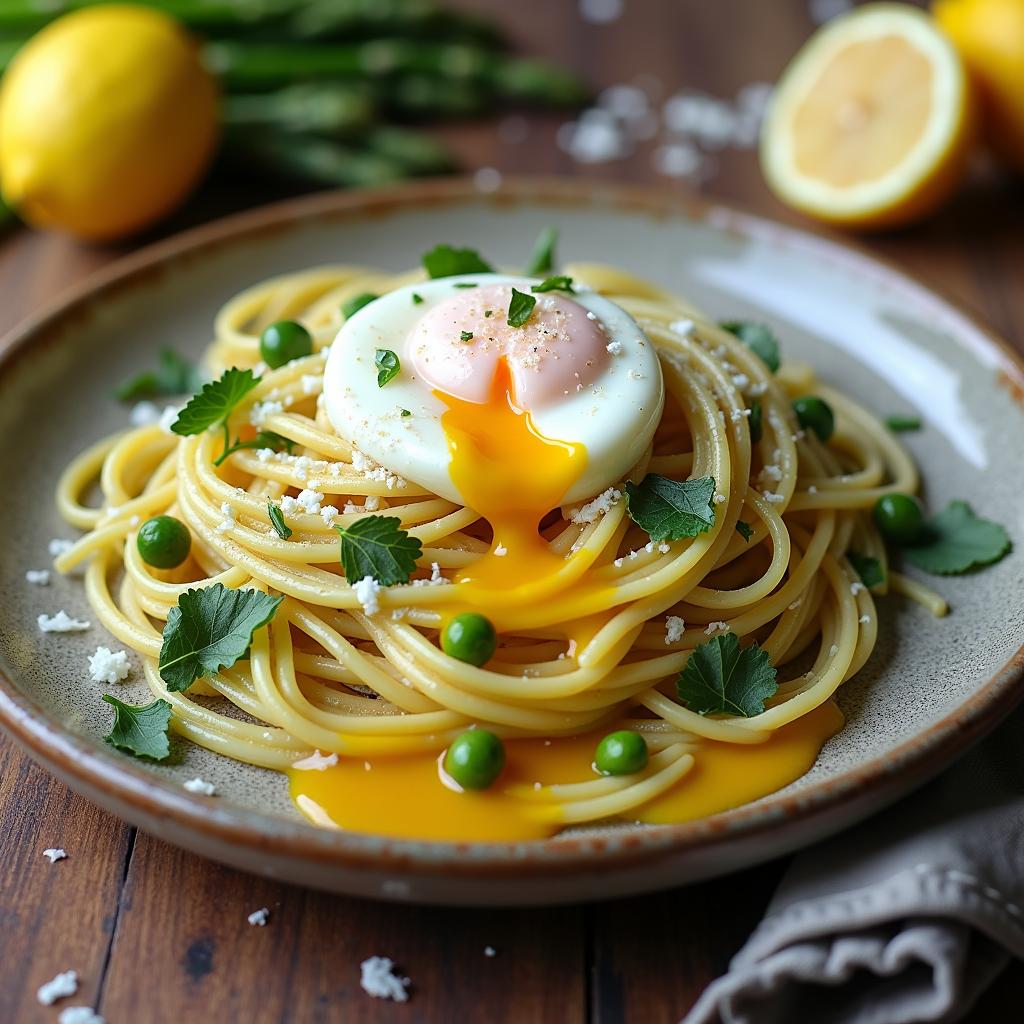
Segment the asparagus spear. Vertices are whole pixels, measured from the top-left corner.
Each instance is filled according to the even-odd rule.
[[[295,85],[273,93],[229,95],[222,101],[222,115],[225,126],[270,127],[284,131],[344,138],[366,130],[372,123],[376,111],[372,90],[359,83],[335,83],[327,82]]]

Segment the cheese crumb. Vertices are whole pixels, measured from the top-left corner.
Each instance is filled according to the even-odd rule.
[[[339,510],[334,505],[328,505],[323,507],[318,511],[324,523],[328,526],[332,525],[335,519],[339,514]]]
[[[338,756],[335,752],[328,755],[322,755],[318,749],[315,749],[314,753],[304,758],[292,763],[291,767],[300,770],[310,770],[323,771],[338,764]]]
[[[123,681],[129,674],[131,670],[126,651],[122,650],[115,652],[104,646],[99,646],[93,654],[89,656],[89,672],[92,682],[114,683]]]
[[[320,391],[322,384],[322,379],[321,375],[311,374],[309,375],[302,375],[301,380],[301,384],[302,390],[305,395],[311,395]]]
[[[269,908],[263,907],[251,913],[247,916],[247,920],[250,925],[255,926],[263,927],[267,924],[270,914]]]
[[[46,1006],[51,1005],[58,1000],[73,995],[78,989],[78,980],[77,971],[71,970],[57,974],[52,980],[39,987],[37,991],[37,998],[39,1003]]]
[[[235,510],[229,503],[223,502],[220,506],[220,510],[223,517],[221,521],[216,528],[216,532],[223,534],[229,532],[233,529],[235,517]]]
[[[26,573],[26,579],[29,583],[42,586],[49,585],[51,575],[49,570],[28,570]]]
[[[854,596],[867,589],[863,583],[859,581],[855,581],[850,584],[850,593]]]
[[[494,556],[499,557],[506,557],[508,550],[506,546],[500,544],[495,547],[493,552]]]
[[[57,1017],[58,1024],[106,1024],[105,1018],[97,1014],[88,1006],[74,1006],[64,1008]]]
[[[839,650],[839,646],[836,644],[832,644],[828,652],[830,657],[834,657],[838,654]]]
[[[484,947],[484,953],[485,957],[492,958],[497,955],[497,951],[493,946],[488,945]]]
[[[868,624],[871,622],[871,618],[869,614],[864,614],[858,620],[860,624]]]
[[[256,402],[253,406],[250,412],[250,423],[258,428],[263,427],[267,418],[284,411],[284,407],[282,401],[269,400],[268,401]]]
[[[158,424],[162,431],[168,434],[173,434],[172,425],[177,421],[180,411],[180,407],[167,405],[159,416]]]
[[[368,995],[383,999],[391,999],[397,1002],[408,1002],[407,987],[411,980],[394,973],[395,964],[389,957],[373,956],[361,963],[361,974],[360,985]]]
[[[665,645],[669,645],[678,642],[684,633],[685,623],[682,617],[669,615],[666,619]]]
[[[61,610],[52,616],[41,614],[37,618],[38,629],[43,632],[78,632],[88,630],[92,626],[89,622],[71,618],[65,611]]]
[[[675,333],[683,337],[688,337],[695,331],[695,323],[689,319],[681,319],[670,324],[669,329]]]
[[[296,501],[303,511],[309,514],[319,514],[321,510],[320,507],[324,497],[323,493],[310,489],[304,489],[297,495]]]
[[[43,851],[43,855],[49,859],[50,864],[52,864],[67,857],[66,851],[62,848],[48,848]]]
[[[774,504],[780,504],[786,501],[785,495],[768,491],[762,492],[762,497],[768,502]]]
[[[211,796],[215,795],[215,788],[214,784],[204,781],[201,777],[198,776],[183,783],[183,788],[190,793]]]
[[[719,504],[723,503],[727,501],[726,495],[722,494],[716,494],[714,497],[714,503]]]
[[[730,632],[731,628],[727,622],[719,620],[720,621],[714,621],[709,623],[705,630],[705,635],[711,635],[717,632]]]
[[[621,492],[614,487],[610,487],[602,493],[576,510],[571,514],[570,521],[576,524],[588,524],[594,522],[602,515],[606,514],[622,497]]]
[[[368,575],[351,585],[354,592],[366,615],[371,616],[376,614],[380,611],[379,594],[383,586],[373,577]]]
[[[74,541],[57,538],[51,540],[48,545],[48,551],[51,557],[57,558],[71,550],[74,545]]]
[[[616,356],[621,354],[623,350],[623,346],[621,341],[614,340],[606,346],[606,350],[611,354]]]

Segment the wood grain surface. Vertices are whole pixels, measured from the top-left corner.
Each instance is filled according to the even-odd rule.
[[[55,1022],[58,1009],[39,1006],[34,991],[58,972],[74,967],[80,974],[80,993],[63,1004],[90,1003],[112,1024],[179,1024],[183,1022],[424,1022],[659,1023],[678,1021],[709,981],[722,972],[759,918],[784,864],[774,863],[726,879],[637,899],[555,910],[448,910],[387,906],[322,894],[232,871],[156,841],[99,811],[40,770],[6,739],[0,742],[0,1024]],[[806,0],[625,0],[625,15],[609,26],[582,23],[575,0],[477,0],[463,4],[492,13],[525,48],[577,66],[597,88],[638,79],[667,94],[687,86],[728,98],[749,81],[772,81],[812,27]],[[973,186],[943,214],[925,226],[863,242],[975,309],[1017,346],[1024,335],[1024,207],[1020,185],[980,165]],[[144,241],[284,193],[274,186],[215,177],[206,190],[150,238],[103,249],[20,230],[0,241],[0,330],[5,330],[68,286]],[[493,121],[443,129],[467,169],[490,166],[507,173],[553,173],[648,182],[660,188],[693,189],[655,175],[649,143],[619,162],[579,167],[554,142],[563,115],[531,115],[525,141],[501,143]],[[701,187],[703,192],[792,223],[801,222],[768,195],[749,149],[719,153],[716,172]],[[360,990],[358,962],[372,954],[391,955],[413,980],[412,1000],[404,1006],[369,998]],[[973,1024],[1009,1024],[1022,1018],[1024,968],[1014,964],[967,1018]],[[245,916],[263,905],[271,910],[267,927],[251,927]],[[69,858],[50,867],[41,850],[64,846]]]

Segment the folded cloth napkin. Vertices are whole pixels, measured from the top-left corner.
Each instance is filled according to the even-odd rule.
[[[711,984],[682,1024],[905,1024],[958,1021],[1013,956],[1024,959],[1024,710],[1020,710],[990,738],[970,752],[939,779],[863,825],[801,852],[790,865],[758,928],[731,962],[728,973]]]

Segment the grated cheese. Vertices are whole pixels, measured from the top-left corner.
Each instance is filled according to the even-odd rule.
[[[305,395],[311,395],[320,391],[322,384],[322,379],[321,375],[311,374],[309,375],[302,375],[301,380],[301,384],[302,390]]]
[[[211,796],[215,795],[215,788],[214,784],[204,781],[201,777],[198,776],[183,783],[183,788],[190,793]]]
[[[493,554],[497,557],[506,557],[508,549],[503,545],[499,545],[494,548]]]
[[[681,319],[670,324],[669,329],[675,333],[683,337],[687,337],[694,333],[696,324],[691,319]]]
[[[48,543],[48,551],[51,557],[57,558],[71,550],[75,542],[70,540],[55,538]]]
[[[391,999],[397,1002],[405,1002],[409,999],[407,989],[411,980],[394,973],[395,964],[389,957],[373,956],[361,963],[361,974],[360,985],[367,994],[376,998]]]
[[[318,511],[326,526],[330,526],[339,514],[339,510],[334,505],[328,505],[323,507]]]
[[[162,431],[168,434],[173,434],[172,426],[178,418],[180,411],[180,407],[167,405],[161,413],[158,424]]]
[[[379,596],[382,586],[374,577],[368,575],[353,584],[352,588],[366,615],[371,616],[376,614],[380,611]]]
[[[129,417],[132,426],[139,427],[150,425],[159,422],[161,414],[159,407],[150,401],[141,401],[132,406]]]
[[[28,570],[26,573],[26,579],[29,583],[42,586],[49,585],[51,574],[49,570]]]
[[[66,852],[63,848],[48,848],[43,851],[43,856],[47,857],[50,864],[53,864],[60,860],[68,858]]]
[[[284,412],[284,406],[282,401],[274,400],[268,400],[266,401],[259,401],[254,404],[250,412],[250,423],[258,428],[263,427],[267,418],[273,415]]]
[[[611,354],[616,356],[621,354],[623,350],[623,345],[621,341],[613,340],[606,346],[606,350]]]
[[[265,927],[269,918],[270,914],[269,908],[263,907],[251,913],[247,916],[248,923],[253,926]]]
[[[37,618],[38,629],[43,632],[78,632],[88,630],[92,626],[89,622],[71,618],[65,611],[61,610],[52,616],[41,614]]]
[[[606,513],[622,498],[621,492],[614,487],[610,487],[599,495],[573,512],[570,517],[571,522],[577,524],[590,524]]]
[[[115,652],[104,646],[99,646],[93,654],[88,657],[90,679],[94,682],[114,683],[123,681],[129,674],[131,670],[126,651],[122,650]]]
[[[310,489],[302,489],[295,500],[297,504],[302,510],[308,514],[319,514],[321,503],[324,497],[323,493]]]
[[[678,616],[667,616],[666,623],[665,644],[668,645],[675,643],[680,640],[684,632],[685,626],[684,619]]]
[[[711,635],[717,632],[730,632],[731,628],[727,622],[719,620],[709,623],[705,630],[705,635]]]

